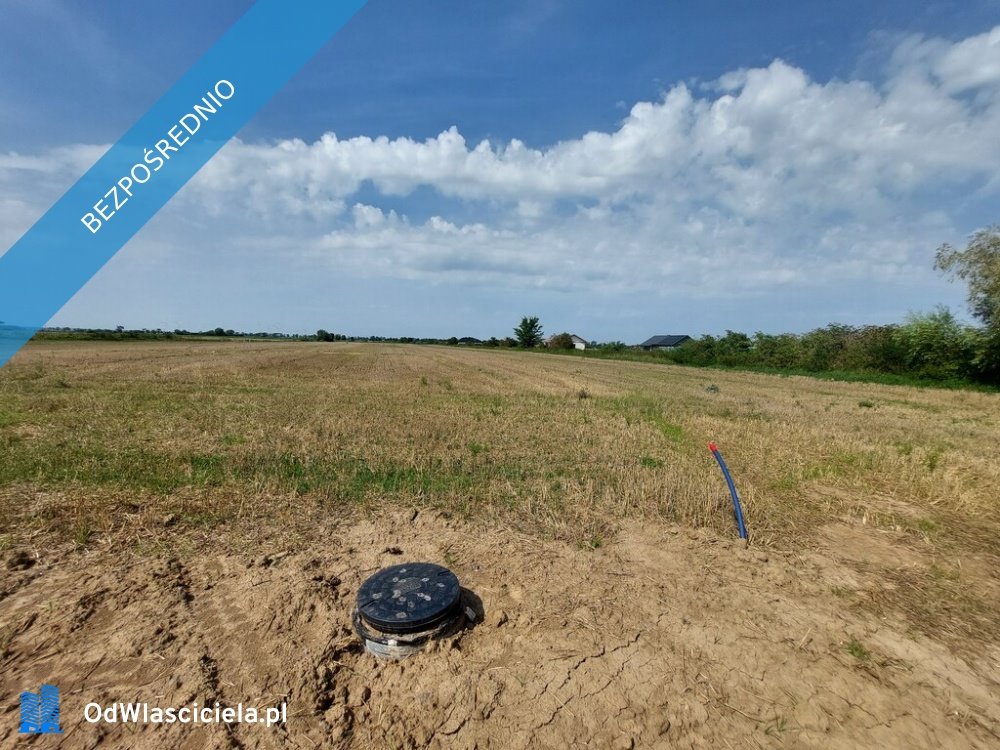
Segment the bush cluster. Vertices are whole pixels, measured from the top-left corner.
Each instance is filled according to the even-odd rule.
[[[900,375],[935,381],[970,381],[996,385],[1000,383],[1000,340],[987,329],[963,325],[944,307],[929,313],[909,316],[903,324],[855,326],[834,324],[802,334],[767,334],[759,332],[752,335],[731,331],[720,337],[708,335],[686,343],[677,349],[660,353],[662,357],[678,364],[711,366],[760,368],[818,373],[835,372]]]

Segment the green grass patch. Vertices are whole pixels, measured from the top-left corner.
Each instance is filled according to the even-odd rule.
[[[73,537],[74,543],[78,549],[85,548],[93,538],[95,531],[88,520],[83,520],[77,524],[74,530]]]
[[[613,398],[595,399],[604,409],[624,418],[627,425],[642,424],[647,424],[652,426],[671,442],[678,443],[682,442],[685,437],[684,428],[680,425],[669,421],[665,416],[663,406],[656,400],[641,394],[631,394],[621,397]]]
[[[873,452],[860,452],[844,450],[838,450],[821,461],[812,463],[806,466],[802,472],[801,477],[806,480],[824,479],[851,476],[857,476],[868,472],[875,468],[876,458]]]
[[[0,483],[28,482],[43,487],[75,485],[116,488],[167,494],[184,487],[215,488],[227,486],[252,491],[263,489],[304,495],[312,493],[335,499],[358,500],[374,493],[392,495],[432,495],[460,491],[468,492],[488,481],[492,473],[497,473],[512,481],[524,482],[529,473],[519,467],[468,467],[459,462],[434,461],[433,465],[417,466],[392,463],[378,464],[348,457],[304,456],[288,452],[169,454],[133,447],[110,450],[95,445],[67,446],[47,446],[42,450],[17,450],[19,443],[0,465]]]
[[[944,451],[941,447],[936,447],[928,450],[923,457],[922,462],[929,472],[934,472],[940,464]]]
[[[799,487],[801,483],[801,479],[793,473],[789,472],[782,475],[774,479],[770,484],[772,489],[780,491],[792,491]]]
[[[853,638],[846,644],[845,650],[859,661],[864,662],[870,661],[871,653],[861,642]]]
[[[19,424],[23,421],[23,416],[8,409],[0,409],[0,428],[12,426]]]
[[[960,575],[957,569],[947,569],[933,563],[928,569],[928,574],[933,581],[949,581],[954,582],[959,580]]]

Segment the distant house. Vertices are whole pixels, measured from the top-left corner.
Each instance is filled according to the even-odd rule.
[[[565,334],[570,337],[574,348],[578,350],[585,350],[591,343],[575,334]],[[564,334],[558,334],[550,337],[547,341],[547,346],[552,346],[554,341],[558,336],[562,336]]]
[[[691,337],[687,335],[658,335],[650,338],[640,345],[642,349],[646,351],[672,349],[676,348],[686,342],[691,340]]]

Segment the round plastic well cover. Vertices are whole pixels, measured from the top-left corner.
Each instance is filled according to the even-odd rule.
[[[405,563],[380,570],[365,581],[358,591],[358,611],[363,620],[381,632],[404,634],[430,629],[449,617],[459,605],[460,589],[458,578],[448,569],[432,563]]]

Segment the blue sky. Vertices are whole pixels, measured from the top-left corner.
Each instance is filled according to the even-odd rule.
[[[547,331],[571,330],[591,339],[637,341],[655,333],[803,330],[830,322],[888,322],[944,302],[963,312],[963,291],[932,271],[933,248],[1000,219],[1000,0],[931,3],[671,2],[470,2],[373,1],[54,319],[51,324],[310,331],[320,327],[355,334],[502,337],[525,314],[539,315]],[[5,249],[249,7],[247,2],[177,3],[109,2],[94,6],[55,0],[0,0],[0,250]]]

